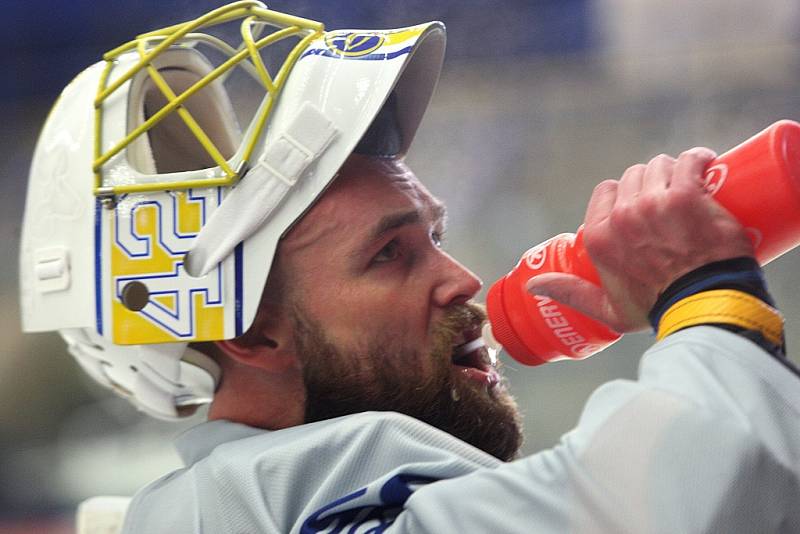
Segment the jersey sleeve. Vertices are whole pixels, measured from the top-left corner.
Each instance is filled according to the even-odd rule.
[[[553,448],[499,467],[423,486],[411,495],[389,531],[445,533],[450,532],[629,532],[633,533],[748,532],[800,532],[800,378],[746,338],[718,328],[702,326],[681,331],[658,343],[643,356],[638,381],[615,380],[601,387],[589,398],[578,424]]]

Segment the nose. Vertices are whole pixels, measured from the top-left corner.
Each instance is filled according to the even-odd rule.
[[[439,277],[433,291],[433,300],[436,305],[445,307],[455,304],[463,304],[475,296],[482,287],[482,282],[479,277],[443,251],[440,251],[440,265],[438,269]]]

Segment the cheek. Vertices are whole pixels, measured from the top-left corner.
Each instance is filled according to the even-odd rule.
[[[368,340],[382,339],[394,346],[402,346],[421,351],[427,342],[429,326],[429,317],[425,298],[408,290],[388,291],[384,288],[377,289],[373,288],[360,291],[349,291],[343,288],[327,295],[319,295],[314,299],[306,302],[307,311],[325,330],[325,335],[332,341],[342,346],[356,347],[361,346]]]

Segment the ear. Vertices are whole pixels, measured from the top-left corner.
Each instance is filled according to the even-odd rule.
[[[249,330],[242,335],[234,339],[217,341],[216,344],[228,357],[241,364],[259,368],[272,373],[281,373],[299,366],[298,360],[293,341],[293,332],[287,320],[258,321],[258,316]]]

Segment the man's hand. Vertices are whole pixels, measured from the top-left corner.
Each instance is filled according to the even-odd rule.
[[[646,165],[636,165],[628,168],[619,181],[607,180],[596,186],[587,209],[584,225],[584,244],[602,280],[602,288],[573,275],[561,273],[548,273],[536,276],[527,283],[530,293],[551,297],[608,325],[620,333],[636,331],[648,327],[647,315],[661,292],[680,276],[708,263],[739,256],[754,255],[753,246],[739,223],[703,189],[703,171],[716,154],[705,148],[695,148],[681,154],[677,160],[665,155],[656,156]]]

